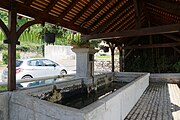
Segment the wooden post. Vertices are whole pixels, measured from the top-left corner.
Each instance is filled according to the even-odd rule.
[[[16,28],[17,18],[16,7],[14,6],[14,2],[12,2],[11,8],[13,8],[9,11],[8,22],[9,36],[7,41],[8,43],[8,90],[10,90],[11,91],[16,89],[16,43],[17,39]]]
[[[125,55],[123,47],[123,44],[121,47],[119,44],[118,48],[119,52],[119,72],[124,72],[124,66],[125,68],[124,63]]]
[[[122,44],[122,72],[126,71],[125,70],[125,53],[124,44]]]
[[[114,63],[114,56],[115,44],[108,42],[111,52],[111,56],[112,66],[112,70],[111,70],[113,73],[115,68]]]

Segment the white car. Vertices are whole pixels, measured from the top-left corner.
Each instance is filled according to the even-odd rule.
[[[41,77],[51,76],[56,75],[62,75],[67,74],[66,68],[62,65],[55,62],[49,59],[43,58],[33,58],[31,59],[20,59],[16,61],[16,80],[25,79]],[[7,82],[8,73],[8,69],[6,67],[3,71],[2,76],[2,80],[3,82]]]

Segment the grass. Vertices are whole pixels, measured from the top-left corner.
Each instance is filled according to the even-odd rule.
[[[7,86],[0,86],[0,92],[5,91],[7,90]]]

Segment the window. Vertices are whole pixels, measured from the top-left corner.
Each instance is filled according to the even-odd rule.
[[[43,60],[42,61],[45,66],[57,66],[58,64],[52,61],[45,59]]]
[[[32,60],[28,61],[28,65],[31,66],[42,66],[42,62],[41,61],[37,59],[38,60]]]
[[[24,62],[22,61],[21,61],[17,60],[16,63],[16,67],[18,67]]]

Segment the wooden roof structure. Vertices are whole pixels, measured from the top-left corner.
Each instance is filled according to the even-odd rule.
[[[77,31],[85,35],[92,35],[90,36],[85,36],[85,39],[100,38],[110,39],[126,37],[139,36],[144,35],[157,34],[172,33],[179,32],[180,26],[180,1],[178,0],[118,0],[15,0],[14,7],[16,5],[17,13],[22,14],[43,22],[47,22],[59,25],[72,30]],[[4,8],[10,11],[13,5],[11,4],[13,0],[0,0],[0,8]],[[156,27],[152,29],[148,29],[148,28],[155,26],[165,26],[163,27]],[[141,32],[146,30],[139,28],[147,28],[147,33]],[[133,30],[140,29],[141,31],[128,31]],[[118,32],[120,31],[126,31],[124,32]],[[100,34],[104,32],[105,34]],[[108,35],[107,33],[112,33]],[[126,34],[126,36],[122,35]],[[154,30],[157,29],[157,31]]]
[[[9,11],[8,22],[8,28],[0,18],[0,27],[5,34],[6,38],[5,43],[8,43],[8,90],[16,90],[16,44],[19,44],[18,39],[22,32],[28,27],[34,24],[43,24],[47,22],[61,26],[81,33],[83,34],[82,38],[83,40],[96,39],[102,39],[109,42],[110,47],[112,52],[116,46],[120,46],[125,43],[125,49],[134,48],[169,47],[174,47],[180,54],[180,50],[173,46],[180,46],[180,0],[0,0],[0,9],[5,9]],[[156,35],[160,34],[176,42],[172,43],[151,44],[142,46],[126,46],[137,40],[139,36]],[[27,16],[33,18],[33,20],[21,26],[17,30],[16,26],[17,20],[17,13],[21,15]],[[113,60],[113,52],[112,54],[112,62]],[[117,48],[121,49],[120,47]],[[113,65],[112,68],[113,71]]]

